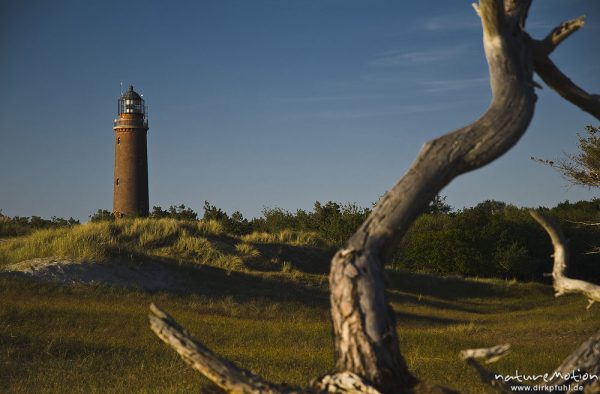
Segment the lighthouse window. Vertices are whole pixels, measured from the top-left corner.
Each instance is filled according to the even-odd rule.
[[[118,137],[117,140],[117,144],[120,144],[120,137]]]
[[[116,180],[116,184],[118,187],[119,183],[119,178],[117,178]]]

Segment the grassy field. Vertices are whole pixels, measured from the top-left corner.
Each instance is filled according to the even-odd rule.
[[[303,237],[254,235],[241,239],[202,230],[189,230],[192,238],[204,238],[218,254],[239,257],[241,269],[200,264],[193,248],[189,248],[189,278],[196,290],[190,294],[156,293],[96,286],[50,284],[0,274],[0,392],[30,393],[35,392],[104,392],[119,393],[142,392],[197,392],[203,380],[155,337],[148,328],[147,307],[150,302],[156,302],[216,352],[273,381],[303,384],[331,369],[333,364],[332,343],[328,313],[326,249],[318,249],[314,243],[297,241]],[[389,297],[396,312],[402,351],[415,374],[424,379],[471,393],[487,392],[475,375],[457,356],[460,349],[512,343],[513,352],[492,367],[506,374],[516,371],[533,374],[551,372],[572,349],[598,329],[600,314],[596,305],[586,312],[586,300],[577,296],[554,298],[550,287],[542,284],[438,277],[407,272],[389,272]],[[180,238],[174,229],[168,242],[141,249],[139,237],[129,228],[113,232],[112,246],[118,245],[136,256],[163,256],[160,248],[176,248]],[[24,237],[0,243],[1,264],[12,262],[6,256],[34,257],[22,252],[32,247]],[[61,238],[34,232],[31,237]],[[295,240],[296,245],[282,243],[286,239]],[[110,259],[111,253],[100,254]],[[174,260],[187,259],[176,255]]]

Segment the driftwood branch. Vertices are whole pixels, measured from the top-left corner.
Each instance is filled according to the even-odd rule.
[[[380,394],[380,392],[369,384],[359,376],[351,372],[342,372],[337,374],[327,375],[311,383],[311,386],[315,388],[320,393],[369,394]]]
[[[151,303],[149,319],[152,331],[162,340],[176,351],[186,363],[209,379],[213,383],[229,393],[244,394],[275,394],[281,393],[292,394],[309,392],[285,386],[274,385],[251,373],[216,355],[198,341],[195,337],[182,327],[168,314],[155,305]]]
[[[495,362],[507,354],[510,349],[510,345],[506,344],[502,345],[498,345],[490,348],[468,349],[460,352],[460,358],[475,370],[483,383],[489,385],[501,393],[513,393],[511,387],[518,386],[523,386],[517,382],[512,382],[508,383],[501,379],[497,379],[495,374],[484,367],[477,361],[478,359],[482,360],[487,364]]]
[[[487,364],[492,363],[498,360],[506,355],[510,350],[510,344],[504,344],[502,345],[497,345],[493,347],[489,348],[468,349],[460,351],[460,356],[462,360],[475,359],[481,359]]]
[[[533,48],[535,72],[541,77],[544,82],[564,98],[599,120],[600,120],[600,95],[589,93],[577,85],[556,66],[549,57],[553,50],[564,40],[579,29],[584,26],[584,17],[582,16],[576,19],[564,22],[553,30],[544,40],[533,40]]]
[[[182,358],[188,364],[207,378],[214,384],[226,392],[238,394],[344,394],[380,394],[380,392],[359,376],[351,372],[343,372],[329,375],[313,380],[308,388],[302,389],[285,385],[277,385],[267,382],[258,376],[237,366],[231,362],[216,355],[202,344],[190,333],[176,322],[174,318],[155,305],[151,303],[149,316],[151,329],[164,342],[175,350]]]
[[[577,293],[582,294],[587,297],[589,302],[588,308],[595,302],[600,301],[600,286],[591,283],[586,281],[568,278],[566,275],[566,270],[569,259],[569,254],[565,238],[560,228],[553,223],[551,219],[545,217],[537,212],[532,210],[529,214],[543,227],[550,237],[554,248],[553,258],[554,260],[552,274],[555,293],[556,297],[569,293]]]

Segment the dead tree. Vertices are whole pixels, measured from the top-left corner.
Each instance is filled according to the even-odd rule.
[[[584,295],[589,301],[588,308],[595,302],[600,300],[600,286],[585,281],[568,278],[565,273],[569,260],[569,252],[566,246],[566,240],[560,228],[550,219],[535,211],[530,211],[531,216],[545,229],[551,239],[553,247],[553,268],[552,272],[553,282],[556,297],[569,293],[576,293]],[[574,378],[564,378],[569,374],[575,373],[600,376],[600,331],[599,331],[584,342],[561,363],[551,375],[550,381],[541,383],[547,386],[553,386],[553,392],[564,392],[555,389],[564,385],[575,382]],[[460,357],[477,372],[483,382],[492,386],[502,393],[512,393],[511,387],[525,385],[514,381],[506,382],[500,379],[496,379],[496,375],[482,366],[476,359],[483,359],[487,363],[491,363],[506,355],[511,346],[506,344],[483,349],[471,349],[462,351]],[[600,381],[592,379],[588,379],[577,383],[584,388],[584,393],[600,393]]]
[[[430,385],[420,380],[410,372],[400,350],[393,311],[386,300],[384,280],[384,261],[407,231],[411,224],[433,198],[455,177],[483,166],[498,158],[514,146],[526,130],[532,118],[536,101],[534,72],[567,100],[600,119],[600,96],[589,94],[577,86],[552,63],[548,56],[557,45],[583,25],[583,17],[562,24],[542,40],[532,39],[524,29],[531,0],[481,0],[474,7],[482,22],[483,43],[488,64],[493,98],[487,111],[475,122],[426,143],[404,176],[382,198],[364,223],[332,259],[329,279],[331,308],[336,359],[335,373],[315,380],[309,388],[296,388],[272,384],[215,355],[196,340],[165,313],[153,306],[151,317],[152,328],[157,335],[176,350],[188,363],[225,391],[233,393],[365,393],[454,392],[449,389]]]

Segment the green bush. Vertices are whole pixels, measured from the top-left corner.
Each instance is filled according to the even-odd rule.
[[[45,219],[38,216],[24,217],[17,216],[11,217],[2,214],[2,210],[0,210],[0,237],[7,237],[18,236],[27,234],[36,229],[71,227],[79,223],[79,221],[72,218],[65,219],[54,216],[49,219]]]

